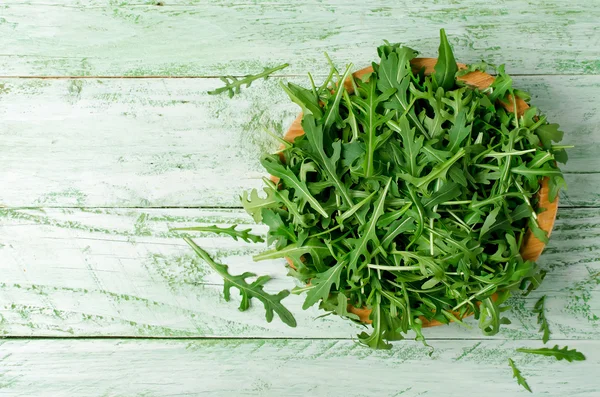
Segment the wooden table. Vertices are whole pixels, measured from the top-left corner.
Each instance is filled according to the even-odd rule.
[[[0,6],[0,319],[0,396],[422,396],[501,396],[527,394],[514,381],[506,359],[512,356],[536,393],[547,396],[600,396],[600,10],[594,0],[497,1],[461,0],[387,1],[328,0],[266,1],[200,0],[3,0]],[[240,209],[238,197],[242,191],[262,185],[259,154],[275,149],[278,143],[263,131],[263,126],[283,134],[297,112],[277,84],[283,79],[306,83],[306,70],[321,76],[326,66],[324,50],[340,65],[352,61],[359,69],[375,58],[375,46],[385,39],[409,43],[426,56],[436,56],[439,27],[445,27],[460,61],[505,63],[518,86],[532,93],[536,104],[565,129],[565,144],[577,144],[565,169],[569,190],[563,193],[555,232],[539,263],[550,272],[543,286],[529,297],[512,299],[511,324],[491,339],[456,325],[425,330],[434,353],[412,340],[397,342],[392,351],[373,351],[358,346],[352,338],[360,329],[334,317],[318,318],[318,310],[302,311],[300,296],[285,300],[298,320],[298,328],[288,328],[277,319],[267,325],[261,306],[244,313],[222,299],[222,282],[169,228],[186,225],[241,224],[266,233]],[[272,290],[293,287],[281,261],[253,263],[251,255],[265,248],[208,235],[195,240],[235,272],[246,270],[273,276]],[[553,343],[583,351],[588,361],[575,363],[516,353],[514,348],[541,346],[532,304],[546,293]],[[221,84],[215,76],[254,73],[283,62],[292,64],[275,78],[257,83],[233,99],[205,94]]]

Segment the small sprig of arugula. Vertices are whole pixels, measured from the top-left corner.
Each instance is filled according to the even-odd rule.
[[[519,348],[515,350],[521,353],[534,354],[553,357],[559,361],[561,360],[565,360],[569,362],[578,361],[584,361],[586,357],[575,349],[570,349],[567,347],[560,348],[556,345],[552,348],[538,348],[534,349],[530,348]],[[539,332],[542,332],[542,340],[545,345],[548,341],[551,333],[548,322],[545,315],[545,303],[546,297],[544,294],[536,303],[533,311],[537,316],[537,321],[540,326]],[[533,392],[531,388],[512,359],[509,357],[508,362],[513,371],[513,377],[516,378],[518,384],[531,393]]]
[[[352,64],[340,71],[331,64],[328,77],[318,86],[310,75],[310,88],[290,83],[281,86],[293,101],[301,107],[304,134],[291,142],[283,141],[280,152],[264,156],[260,161],[274,180],[265,178],[264,196],[255,190],[242,195],[242,205],[255,221],[268,225],[267,242],[272,248],[255,256],[255,260],[286,258],[290,262],[289,273],[303,284],[291,292],[306,295],[303,310],[317,304],[321,309],[359,323],[355,309],[368,309],[372,331],[357,335],[360,343],[373,348],[391,348],[390,341],[402,339],[411,329],[424,344],[423,321],[462,322],[463,318],[473,313],[484,336],[497,334],[501,325],[511,323],[502,313],[509,309],[505,301],[517,291],[526,294],[539,286],[546,274],[534,262],[523,259],[519,253],[527,230],[546,243],[547,235],[539,226],[537,196],[542,178],[548,179],[550,202],[566,184],[556,162],[567,162],[566,146],[556,145],[564,137],[557,124],[551,124],[534,106],[517,116],[516,96],[529,102],[530,95],[512,87],[512,78],[499,65],[494,82],[484,91],[464,85],[457,76],[494,66],[481,63],[460,71],[443,29],[437,63],[431,76],[410,66],[418,52],[403,45],[386,43],[377,49],[380,59],[370,74],[356,79],[351,73]],[[270,277],[262,276],[249,283],[254,274],[229,275],[227,266],[217,263],[187,236],[186,241],[196,253],[225,280],[224,296],[229,301],[231,287],[239,289],[242,299],[240,310],[247,310],[253,297],[263,302],[269,323],[275,312],[288,326],[296,326],[296,320],[280,302],[290,291],[270,295],[262,289]],[[262,242],[262,238],[245,230],[212,226],[192,228],[186,230],[221,233],[250,242]],[[581,353],[556,346],[551,349],[518,349],[518,352],[547,355],[570,361],[585,359]],[[269,75],[283,66],[241,79],[225,79],[226,86],[209,93],[237,94],[241,85]],[[545,344],[550,334],[542,298],[535,307]],[[519,384],[532,391],[511,358],[508,362]]]
[[[247,75],[240,78],[233,76],[221,76],[220,79],[225,85],[208,92],[209,95],[217,95],[226,92],[231,99],[235,95],[240,93],[243,86],[250,87],[253,82],[262,78],[266,79],[275,72],[283,69],[289,66],[289,64],[285,63],[271,68],[266,68],[263,72],[253,75]]]

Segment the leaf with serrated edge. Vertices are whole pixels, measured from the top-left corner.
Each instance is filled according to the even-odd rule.
[[[228,235],[237,241],[238,237],[247,242],[251,242],[255,243],[264,242],[263,237],[249,233],[253,230],[251,229],[236,230],[237,225],[233,225],[228,228],[221,228],[215,225],[211,226],[200,226],[181,228],[170,229],[176,231],[188,231],[205,232],[209,232],[217,234],[224,234]]]
[[[513,372],[513,378],[517,378],[517,383],[523,387],[526,390],[532,393],[532,391],[525,378],[522,376],[520,371],[516,366],[514,362],[511,358],[508,358],[509,366],[512,368]]]
[[[575,349],[569,350],[567,346],[566,346],[561,349],[557,344],[552,348],[540,348],[536,349],[522,348],[518,348],[517,351],[524,353],[535,354],[554,357],[559,361],[564,359],[569,362],[576,361],[583,361],[587,358],[580,352]]]
[[[253,282],[249,284],[244,279],[255,276],[253,273],[246,272],[240,275],[231,275],[228,271],[227,266],[216,262],[210,257],[208,253],[201,248],[188,237],[184,237],[184,240],[190,245],[197,255],[201,258],[216,272],[224,279],[224,296],[228,301],[231,287],[238,289],[242,297],[242,301],[240,306],[240,310],[245,310],[249,307],[251,298],[255,298],[261,301],[265,307],[267,322],[272,322],[274,311],[286,325],[294,328],[297,324],[295,319],[291,312],[281,304],[281,300],[289,295],[289,291],[284,290],[275,295],[269,294],[263,290],[263,285],[269,280],[269,276],[262,276]]]

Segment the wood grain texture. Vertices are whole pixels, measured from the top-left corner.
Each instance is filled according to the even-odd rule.
[[[572,396],[591,397],[600,394],[600,385],[589,376],[600,372],[600,341],[570,341],[569,346],[584,352],[587,358],[585,362],[565,363],[551,358],[516,353],[514,349],[520,347],[537,347],[542,342],[491,341],[434,341],[434,354],[429,358],[429,349],[416,342],[398,341],[392,351],[370,350],[351,341],[227,340],[118,340],[8,340],[1,343],[0,392],[5,397],[38,397],[105,396],[118,397],[212,396],[219,397],[242,396],[316,396],[321,397],[338,396],[359,397],[370,395],[390,397],[401,396],[446,395],[472,397],[486,396],[501,397],[527,394],[516,384],[506,360],[510,357],[514,360],[536,394],[552,397]],[[370,380],[368,390],[356,386],[356,382],[345,380],[352,374],[360,374],[361,378]],[[437,374],[432,382],[431,373]]]
[[[361,329],[335,317],[316,319],[321,312],[315,309],[301,311],[303,297],[293,296],[284,301],[295,315],[299,324],[297,328],[288,328],[276,318],[270,325],[265,322],[263,308],[259,304],[247,313],[237,311],[237,293],[229,304],[222,299],[222,280],[197,258],[177,233],[168,231],[174,227],[217,224],[223,226],[237,223],[264,235],[266,227],[253,224],[250,217],[238,210],[156,209],[24,209],[20,210],[0,209],[0,333],[6,336],[185,336],[325,338],[351,338]],[[496,337],[504,339],[539,339],[535,315],[531,311],[534,303],[543,293],[548,295],[548,315],[554,338],[600,339],[600,209],[561,209],[550,244],[538,263],[550,272],[540,290],[525,298],[515,299],[514,308],[508,315],[514,321]],[[249,271],[274,277],[266,287],[273,292],[294,287],[294,280],[287,277],[283,260],[253,262],[251,257],[267,247],[263,244],[253,245],[205,233],[194,240],[219,261],[228,264],[233,274]],[[427,330],[426,335],[433,338],[481,338],[480,332],[471,318],[472,330],[464,329],[456,325]]]
[[[587,0],[503,1],[490,3],[479,0],[372,1],[344,0],[259,1],[249,0],[3,0],[0,5],[0,77],[0,115],[0,206],[42,208],[0,209],[0,335],[7,337],[61,336],[74,339],[0,339],[0,396],[70,396],[152,397],[201,395],[218,396],[359,396],[484,395],[497,397],[522,393],[505,361],[512,356],[536,392],[548,396],[593,396],[600,393],[595,376],[600,368],[600,209],[561,209],[553,237],[539,263],[550,272],[542,288],[529,297],[512,299],[511,324],[493,338],[483,338],[471,318],[472,330],[452,326],[427,329],[425,335],[437,349],[430,360],[423,345],[408,340],[387,352],[362,349],[350,340],[361,329],[335,317],[316,319],[320,311],[301,311],[302,297],[292,296],[285,301],[298,319],[298,328],[288,328],[277,319],[267,325],[261,306],[241,314],[235,302],[223,302],[219,277],[194,256],[171,227],[202,224],[244,224],[261,234],[266,232],[238,210],[214,207],[238,207],[238,194],[260,184],[259,154],[275,149],[278,143],[262,131],[264,126],[282,135],[298,112],[278,87],[279,78],[257,83],[233,99],[206,96],[206,91],[222,84],[216,79],[105,79],[96,77],[205,76],[254,73],[284,61],[292,64],[283,77],[326,70],[324,50],[340,65],[350,61],[363,68],[376,58],[375,48],[384,38],[414,46],[426,57],[437,53],[439,27],[446,28],[459,60],[506,63],[509,73],[557,75],[515,77],[516,85],[533,93],[535,102],[566,130],[566,144],[576,144],[566,171],[570,190],[561,196],[562,206],[600,206],[600,75],[598,22],[600,11]],[[195,240],[235,273],[247,271],[271,275],[270,292],[293,286],[280,260],[253,264],[250,256],[262,248],[203,233]],[[547,294],[548,317],[555,341],[583,351],[588,361],[570,364],[542,357],[517,355],[513,348],[541,346],[533,305],[542,294]],[[366,390],[347,380],[351,375],[373,381]],[[156,337],[223,337],[227,339],[152,340]],[[79,337],[126,336],[135,339],[79,339]],[[215,209],[151,209],[151,207],[211,207]],[[60,79],[19,79],[15,77],[54,76]],[[436,373],[439,383],[422,382]]]
[[[0,158],[0,182],[7,185],[0,195],[0,205],[15,207],[81,207],[85,206],[116,207],[202,206],[219,207],[239,206],[238,197],[244,190],[262,185],[260,179],[265,173],[258,161],[261,154],[275,150],[279,144],[265,132],[264,127],[282,135],[299,111],[279,87],[280,78],[257,82],[234,98],[207,95],[206,91],[222,84],[216,79],[90,79],[48,80],[0,79],[0,136],[4,150]],[[565,168],[569,189],[561,195],[561,205],[586,206],[600,205],[600,82],[600,76],[532,76],[515,78],[515,85],[534,94],[533,102],[565,130],[565,144],[575,144],[576,148],[569,151],[570,161]],[[305,78],[293,78],[294,82],[307,83]]]
[[[0,75],[11,76],[122,76],[202,76],[255,73],[265,66],[288,62],[293,65],[284,73],[303,73],[308,69],[323,70],[326,66],[324,51],[340,62],[356,62],[359,67],[366,66],[375,57],[375,47],[385,39],[403,42],[420,50],[425,57],[437,55],[439,27],[445,27],[459,59],[467,63],[484,59],[493,63],[506,63],[512,73],[591,74],[600,72],[598,23],[600,11],[587,0],[562,1],[556,0],[527,2],[507,0],[501,2],[433,0],[414,2],[409,0],[385,1],[338,0],[323,2],[317,0],[264,2],[225,0],[124,1],[94,0],[72,2],[63,0],[33,1],[7,0],[0,12]]]

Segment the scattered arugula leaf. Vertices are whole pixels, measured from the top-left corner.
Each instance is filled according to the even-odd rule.
[[[235,230],[238,225],[233,225],[227,228],[221,228],[215,225],[211,226],[200,226],[180,228],[174,228],[169,230],[174,231],[188,231],[205,232],[209,232],[217,234],[224,234],[228,235],[237,241],[239,237],[246,242],[251,242],[255,243],[264,242],[264,240],[261,236],[250,233],[252,229]]]
[[[289,66],[289,64],[285,63],[272,68],[265,68],[263,72],[253,75],[246,75],[241,78],[233,76],[223,76],[219,78],[225,83],[225,86],[207,92],[210,95],[217,95],[227,91],[229,98],[241,92],[241,87],[244,85],[249,88],[253,82],[261,78],[267,79],[273,73]]]
[[[289,295],[289,291],[284,290],[275,295],[268,294],[263,288],[265,283],[270,280],[270,276],[261,276],[248,285],[247,278],[256,276],[254,273],[246,272],[240,275],[231,275],[228,271],[228,267],[213,260],[206,251],[201,248],[192,240],[188,236],[183,239],[190,245],[197,255],[201,258],[216,272],[224,279],[224,297],[227,302],[230,298],[230,291],[232,287],[237,288],[240,292],[242,299],[239,308],[240,311],[246,311],[250,306],[250,302],[251,298],[256,298],[262,302],[266,311],[266,318],[267,322],[271,322],[275,312],[285,324],[294,328],[297,324],[295,319],[291,312],[282,305],[281,301]]]
[[[554,357],[559,361],[564,359],[569,362],[576,361],[583,361],[587,358],[580,352],[575,349],[569,350],[567,346],[566,346],[561,349],[556,345],[552,348],[540,348],[536,349],[522,348],[515,349],[519,352],[531,354],[535,354]]]
[[[513,378],[517,378],[517,383],[523,387],[523,388],[531,393],[532,393],[532,391],[525,378],[521,375],[521,371],[517,368],[514,362],[511,358],[508,358],[508,362],[513,371]]]
[[[533,312],[537,314],[537,322],[540,326],[539,332],[543,332],[542,340],[544,344],[548,341],[551,333],[545,314],[545,303],[546,295],[544,295],[535,304]]]

